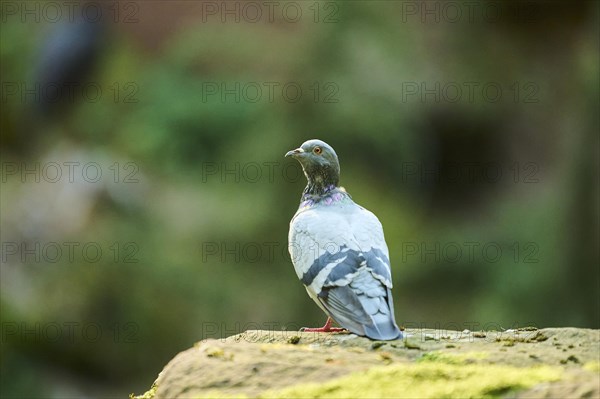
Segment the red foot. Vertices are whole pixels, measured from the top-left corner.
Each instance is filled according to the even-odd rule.
[[[329,316],[324,326],[319,328],[308,328],[304,327],[299,331],[304,332],[320,332],[324,333],[333,332],[346,332],[347,330],[343,328],[339,328],[331,327],[331,325],[333,321]]]
[[[339,328],[331,327],[327,328],[325,327],[315,328],[311,328],[303,327],[302,329],[301,327],[301,332],[324,332],[322,333],[331,332],[346,332],[347,330],[343,328]]]

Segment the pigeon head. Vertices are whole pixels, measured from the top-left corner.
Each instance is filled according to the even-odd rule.
[[[313,139],[305,142],[297,149],[287,152],[285,156],[290,156],[299,161],[307,178],[308,184],[305,190],[305,194],[313,194],[320,195],[332,189],[332,187],[337,187],[339,183],[340,169],[338,158],[336,153],[332,147],[321,140]]]

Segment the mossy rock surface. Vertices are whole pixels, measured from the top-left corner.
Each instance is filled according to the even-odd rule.
[[[463,398],[467,397],[512,398],[600,398],[600,330],[561,328],[535,329],[530,328],[503,332],[487,331],[407,330],[404,340],[380,342],[345,333],[327,334],[280,331],[249,331],[223,339],[212,339],[199,342],[189,349],[180,353],[168,363],[144,398],[203,398],[207,397],[320,398],[372,397],[409,398]]]

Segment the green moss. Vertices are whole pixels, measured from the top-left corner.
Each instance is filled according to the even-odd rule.
[[[243,394],[237,394],[225,393],[217,390],[213,390],[202,394],[200,396],[196,396],[193,398],[198,399],[247,399],[248,397],[247,395]]]
[[[299,343],[301,338],[298,336],[293,336],[289,338],[287,342],[294,345]]]
[[[532,326],[528,326],[526,327],[518,328],[517,331],[536,331],[539,329],[536,327]]]
[[[340,398],[353,397],[357,398],[374,397],[467,398],[494,398],[504,395],[508,392],[524,389],[541,382],[558,380],[562,374],[560,369],[546,366],[531,368],[520,368],[507,366],[491,365],[486,366],[450,364],[436,361],[425,361],[415,364],[407,364],[375,367],[365,372],[354,373],[338,379],[321,384],[308,384],[276,391],[269,391],[262,394],[261,398],[281,397],[292,398]]]
[[[428,352],[418,359],[419,362],[436,362],[450,364],[464,364],[471,363],[477,360],[481,360],[487,358],[488,354],[484,352],[469,352],[458,354],[454,354],[439,352]]]
[[[584,364],[583,368],[589,371],[598,373],[599,371],[600,373],[600,362],[596,361],[591,361],[593,362],[588,362]]]
[[[549,338],[540,331],[536,331],[535,334],[522,336],[516,335],[496,338],[496,342],[504,342],[503,346],[513,346],[517,343],[537,343],[546,341]],[[556,340],[556,336],[554,339]]]
[[[234,357],[233,353],[226,353],[222,348],[209,346],[203,351],[205,352],[207,357],[214,358],[231,361]]]
[[[576,363],[576,364],[580,363],[579,359],[575,356],[571,355],[565,359],[560,360],[561,365],[562,364],[566,364],[570,362]]]
[[[378,341],[371,343],[371,349],[375,350],[387,344],[386,342]]]
[[[421,348],[421,347],[417,342],[415,339],[411,339],[407,338],[408,339],[404,340],[404,344],[405,348],[410,349],[415,349],[420,350]]]
[[[130,399],[153,399],[156,393],[157,387],[156,383],[153,383],[150,389],[143,394],[142,395],[134,396],[136,395],[132,392],[129,396]]]

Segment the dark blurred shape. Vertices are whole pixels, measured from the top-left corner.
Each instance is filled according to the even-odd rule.
[[[553,33],[560,34],[571,32],[573,28],[578,28],[582,26],[589,14],[592,1],[573,1],[535,0],[523,2],[507,0],[501,3],[493,0],[486,0],[481,6],[490,11],[486,15],[493,19],[497,17],[498,22],[497,26],[503,28],[510,32],[525,35],[530,39],[539,39],[538,35],[544,38]]]
[[[72,90],[80,90],[81,86],[87,83],[104,48],[107,29],[101,18],[98,22],[92,22],[82,17],[73,22],[66,22],[58,25],[49,35],[42,47],[39,58],[35,67],[34,80],[38,84],[39,95],[36,109],[36,113],[45,118],[60,118],[72,106],[77,96],[72,95]]]
[[[491,190],[499,188],[494,184],[489,184],[498,177],[496,170],[506,157],[506,146],[505,137],[502,133],[502,122],[491,116],[483,116],[465,115],[455,110],[435,109],[429,112],[419,135],[428,138],[428,151],[416,166],[419,177],[416,189],[429,198],[431,209],[445,212],[460,209],[470,212],[473,206],[481,206],[486,194]]]

